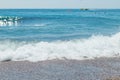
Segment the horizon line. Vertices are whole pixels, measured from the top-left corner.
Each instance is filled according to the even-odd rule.
[[[120,9],[120,8],[0,8],[1,9]]]

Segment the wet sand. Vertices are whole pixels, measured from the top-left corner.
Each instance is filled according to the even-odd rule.
[[[17,62],[13,61],[5,62],[0,62],[0,80],[120,80],[120,79],[114,79],[120,77],[120,58],[98,58],[100,59],[88,60],[51,60],[36,62],[21,61]]]

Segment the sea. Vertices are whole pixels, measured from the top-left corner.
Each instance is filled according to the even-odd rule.
[[[0,61],[34,61],[42,61],[56,59],[60,59],[64,60],[69,59],[78,60],[93,59],[103,57],[116,57],[120,56],[120,9],[91,9],[87,10],[73,9],[0,9]]]

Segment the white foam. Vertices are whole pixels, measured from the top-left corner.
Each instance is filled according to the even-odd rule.
[[[79,60],[84,59],[92,59],[96,57],[108,57],[119,56],[120,50],[120,33],[117,33],[117,34],[110,36],[93,36],[88,39],[81,39],[68,41],[64,41],[48,42],[35,42],[27,43],[21,42],[5,41],[1,41],[0,44],[0,61],[10,60],[15,61],[27,60],[30,61],[38,61],[52,59],[57,59],[55,58],[62,59],[66,58],[69,59],[75,59]]]
[[[14,26],[12,25],[18,26],[18,20],[22,19],[22,17],[9,16],[0,16],[0,26]]]

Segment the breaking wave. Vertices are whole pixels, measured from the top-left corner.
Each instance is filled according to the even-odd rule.
[[[0,16],[0,26],[44,26],[47,24],[43,23],[40,23],[41,18],[39,17],[25,17],[11,16]],[[33,22],[34,21],[36,22]],[[30,25],[28,25],[28,24],[29,24]]]
[[[18,21],[22,19],[22,17],[12,16],[0,16],[0,26],[17,26],[18,22]]]
[[[9,41],[11,40],[5,41],[0,41],[0,61],[5,61],[9,60],[14,61],[22,61],[26,60],[31,61],[40,61],[44,60],[59,59],[75,59],[79,60],[86,59],[93,59],[97,57],[110,57],[119,56],[120,50],[120,33],[117,33],[117,34],[110,36],[93,36],[87,39],[80,39],[67,41],[63,41],[45,42],[42,41],[38,42],[25,42]]]

